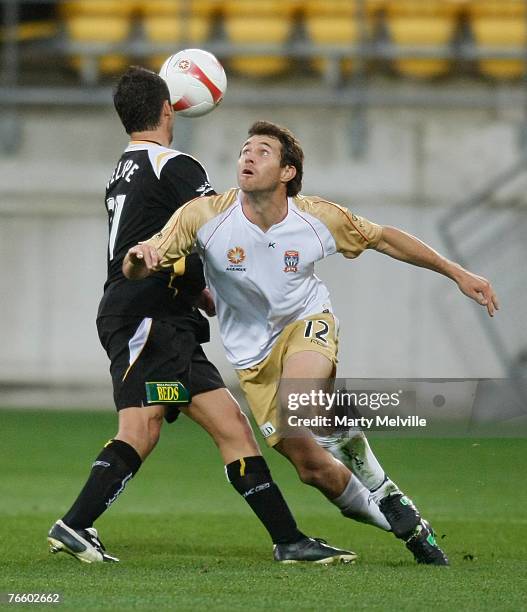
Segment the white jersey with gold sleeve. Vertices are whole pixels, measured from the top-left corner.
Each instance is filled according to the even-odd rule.
[[[332,311],[328,289],[315,274],[315,262],[338,252],[349,258],[356,258],[364,249],[376,246],[381,236],[381,227],[353,214],[343,207],[314,196],[298,196],[288,199],[288,211],[285,218],[265,232],[248,220],[243,211],[238,188],[220,195],[198,198],[188,203],[177,212],[159,234],[147,241],[159,250],[162,266],[169,266],[196,245],[204,263],[205,275],[215,300],[221,335],[228,359],[237,370],[251,367],[266,357],[284,327],[297,320],[316,313]]]

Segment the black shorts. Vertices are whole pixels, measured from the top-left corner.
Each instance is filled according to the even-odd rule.
[[[173,422],[179,414],[179,407],[187,406],[195,395],[216,389],[226,387],[216,367],[207,358],[193,331],[179,328],[176,321],[136,317],[108,317],[97,318],[97,327],[100,340],[111,362],[110,369],[113,385],[115,405],[117,409],[161,404],[166,406],[166,421]]]

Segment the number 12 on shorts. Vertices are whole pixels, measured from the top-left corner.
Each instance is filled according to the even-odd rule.
[[[327,337],[329,330],[329,326],[327,322],[323,320],[305,320],[305,325],[304,338],[314,338],[327,345],[328,344]]]

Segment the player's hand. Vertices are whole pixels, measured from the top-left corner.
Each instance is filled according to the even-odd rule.
[[[158,270],[159,258],[157,250],[149,245],[145,244],[139,244],[129,249],[128,253],[130,257],[130,262],[134,265],[144,266],[151,272]]]
[[[156,249],[149,245],[145,244],[139,244],[129,249],[129,250],[123,261],[123,272],[126,277],[132,279],[139,279],[144,278],[153,272],[159,270],[159,255]]]
[[[205,312],[206,315],[213,318],[216,314],[215,304],[209,289],[205,288],[201,293],[196,302],[196,306]]]
[[[490,282],[485,278],[464,270],[462,274],[457,280],[458,287],[465,295],[474,300],[479,304],[486,307],[489,315],[493,317],[495,313],[499,308],[499,303],[495,292]]]

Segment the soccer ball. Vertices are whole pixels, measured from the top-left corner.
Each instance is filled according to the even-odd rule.
[[[226,90],[227,80],[223,67],[214,55],[201,49],[185,49],[171,56],[165,61],[159,73],[168,85],[171,103],[174,109],[178,114],[188,117],[198,117],[206,114],[213,110],[222,100]]]

